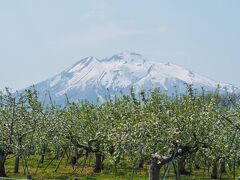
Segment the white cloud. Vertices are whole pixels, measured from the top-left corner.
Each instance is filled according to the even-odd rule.
[[[64,40],[64,44],[71,45],[76,45],[80,46],[89,45],[102,41],[117,38],[132,36],[141,35],[153,34],[162,33],[166,32],[167,28],[165,27],[155,27],[140,29],[133,29],[118,27],[110,24],[108,25],[107,25],[88,30],[89,31],[84,32],[77,36],[69,37]]]

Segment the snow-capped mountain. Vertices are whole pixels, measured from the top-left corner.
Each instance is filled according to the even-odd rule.
[[[186,83],[193,84],[195,89],[200,89],[203,87],[207,90],[213,90],[220,86],[221,91],[235,92],[238,89],[233,86],[228,84],[219,83],[179,66],[169,63],[164,63],[156,61],[151,61],[147,60],[140,54],[125,51],[110,58],[102,59],[98,59],[95,57],[89,57],[82,59],[59,74],[34,86],[39,93],[42,99],[47,91],[51,92],[52,97],[57,103],[61,104],[65,102],[67,94],[69,100],[74,101],[84,99],[94,102],[100,101],[101,102],[105,100],[110,94],[113,95],[123,93],[129,93],[130,88],[133,87],[138,92],[141,90],[147,90],[158,87],[170,95],[176,91],[185,93]]]

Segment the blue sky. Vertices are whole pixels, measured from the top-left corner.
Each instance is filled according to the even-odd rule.
[[[22,0],[0,1],[0,89],[6,86],[15,89],[20,89],[48,78],[58,73],[82,58],[91,55],[102,58],[127,50],[139,53],[151,60],[168,61],[185,67],[218,81],[231,83],[240,86],[240,10],[240,0],[234,0],[122,0]]]

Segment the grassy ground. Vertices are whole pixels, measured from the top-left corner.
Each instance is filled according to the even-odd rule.
[[[53,157],[47,157],[43,165],[41,165],[37,169],[39,159],[40,158],[36,156],[32,156],[28,161],[28,172],[32,175],[33,179],[45,180],[50,179],[62,179],[66,180],[71,179],[71,180],[75,177],[81,180],[126,180],[131,179],[132,175],[134,180],[148,180],[148,171],[146,166],[143,170],[137,170],[133,175],[132,170],[131,166],[127,162],[116,167],[110,166],[106,160],[105,164],[105,168],[102,173],[97,174],[93,173],[93,169],[92,165],[94,164],[94,158],[92,157],[86,160],[85,167],[84,169],[83,166],[85,159],[81,159],[79,162],[80,166],[74,170],[69,164],[66,159],[63,159],[57,171],[55,171],[58,164],[60,160],[55,160],[49,165]],[[20,170],[19,174],[13,174],[14,161],[14,157],[8,160],[6,164],[6,172],[9,177],[19,179],[23,179],[27,176],[24,175],[23,162],[21,159],[20,164]],[[191,176],[181,176],[180,179],[183,180],[202,180],[209,179],[210,176],[207,170],[202,169],[198,170],[194,170]],[[233,179],[233,172],[230,172],[227,167],[227,173],[222,174],[222,179],[227,180]],[[172,180],[176,179],[172,168],[169,173],[167,177],[168,180]],[[236,171],[236,177],[240,176],[240,171]],[[165,170],[163,168],[161,171],[161,176],[163,176]]]

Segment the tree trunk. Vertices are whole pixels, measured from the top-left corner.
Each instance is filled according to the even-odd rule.
[[[14,169],[14,173],[16,174],[19,173],[19,168],[20,156],[18,151],[16,154]],[[21,149],[22,147],[22,141],[23,137],[19,137],[18,140],[18,145]]]
[[[185,170],[185,161],[184,163],[185,159],[181,158],[180,158],[178,162],[179,173],[182,174],[184,174]]]
[[[211,165],[208,161],[207,166],[208,168],[207,172],[208,170],[208,177],[210,173],[210,169]]]
[[[70,163],[72,167],[73,169],[74,167],[75,166],[77,162],[77,158],[74,156],[72,157],[71,158]]]
[[[211,178],[213,179],[217,179],[217,163],[215,160],[212,165],[212,171]]]
[[[98,173],[102,171],[103,167],[103,158],[104,160],[103,155],[101,152],[99,152],[94,155],[96,156],[95,167],[94,172]]]
[[[42,152],[40,162],[42,165],[44,163],[46,150],[46,145],[44,143],[42,150]]]
[[[43,164],[44,163],[45,155],[43,153],[41,156],[40,163]]]
[[[195,164],[195,169],[200,170],[201,168],[199,164]]]
[[[4,154],[2,153],[0,153],[0,177],[6,177],[5,168],[5,159],[6,161]]]
[[[222,159],[220,162],[221,165],[220,170],[221,173],[225,173],[226,171],[226,166],[225,159]]]
[[[139,168],[142,169],[144,168],[144,158],[141,158],[139,164]]]
[[[26,180],[32,180],[32,176],[28,174],[26,177]]]
[[[186,175],[190,175],[190,171],[189,173],[185,168],[186,163],[185,162],[185,157],[181,157],[178,162],[179,174]]]
[[[15,160],[14,171],[15,174],[19,173],[19,162],[20,160],[19,155],[17,155]]]
[[[149,180],[159,180],[160,178],[160,164],[159,166],[157,158],[153,158],[151,161],[149,172]]]
[[[59,154],[61,154],[59,150],[57,150],[56,154],[55,158],[56,156],[56,160],[58,160],[60,159],[58,158],[62,156]]]

